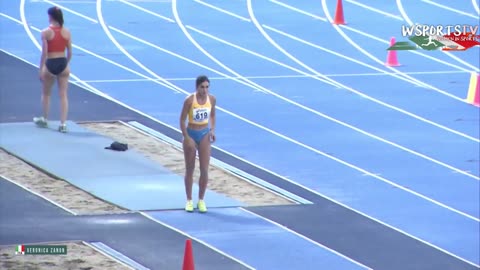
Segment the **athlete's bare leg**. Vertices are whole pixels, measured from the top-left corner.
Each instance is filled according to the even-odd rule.
[[[196,149],[195,142],[190,138],[184,138],[183,143],[183,148],[185,164],[186,169],[185,174],[184,181],[186,193],[187,200],[192,200],[193,175],[195,167]]]
[[[200,168],[199,191],[199,200],[203,200],[205,195],[209,178],[208,175],[211,152],[211,148],[210,137],[208,134],[201,140],[199,147],[199,158]]]
[[[65,124],[68,114],[68,107],[69,107],[67,91],[68,89],[68,83],[70,72],[70,70],[68,66],[67,66],[65,70],[60,74],[58,76],[58,84],[59,92],[61,107],[61,114],[60,118],[61,124]]]

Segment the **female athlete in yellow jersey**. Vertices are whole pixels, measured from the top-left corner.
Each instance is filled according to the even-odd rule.
[[[183,136],[183,146],[186,169],[185,180],[185,185],[187,201],[185,210],[193,213],[194,207],[192,200],[193,173],[195,166],[196,150],[198,150],[200,165],[199,194],[199,199],[197,205],[199,211],[203,213],[207,212],[207,208],[204,199],[208,181],[208,172],[211,150],[211,143],[215,142],[215,123],[216,125],[215,110],[216,98],[209,94],[209,88],[210,82],[207,76],[202,75],[196,78],[196,92],[188,96],[184,101],[180,119],[180,126]],[[188,116],[188,125],[185,124]]]

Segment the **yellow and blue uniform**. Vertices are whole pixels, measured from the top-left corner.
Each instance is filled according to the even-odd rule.
[[[193,96],[193,102],[188,115],[188,121],[190,125],[207,125],[207,127],[203,129],[197,130],[187,128],[187,132],[190,137],[198,144],[199,144],[204,136],[208,134],[210,130],[208,126],[212,106],[208,94],[205,104],[199,104],[196,97],[196,93]]]

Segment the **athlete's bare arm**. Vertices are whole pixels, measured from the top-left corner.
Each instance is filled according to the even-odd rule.
[[[193,101],[193,95],[189,95],[184,101],[180,117],[180,128],[184,138],[188,138],[188,134],[186,128],[186,119],[188,115],[189,109],[191,108]]]
[[[67,42],[67,59],[68,63],[69,63],[72,57],[72,39],[71,32],[67,29],[65,29],[67,34],[67,37],[66,37],[68,41]]]
[[[46,29],[41,32],[42,49],[41,52],[41,57],[39,65],[40,79],[41,80],[43,79],[41,75],[42,73],[42,69],[44,66],[47,58],[48,46],[47,40],[48,32],[50,30]]]

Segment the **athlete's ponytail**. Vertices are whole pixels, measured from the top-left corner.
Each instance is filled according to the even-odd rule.
[[[50,15],[52,19],[59,23],[61,27],[63,27],[64,21],[63,17],[63,13],[61,9],[57,7],[52,7],[48,9],[48,15]]]

